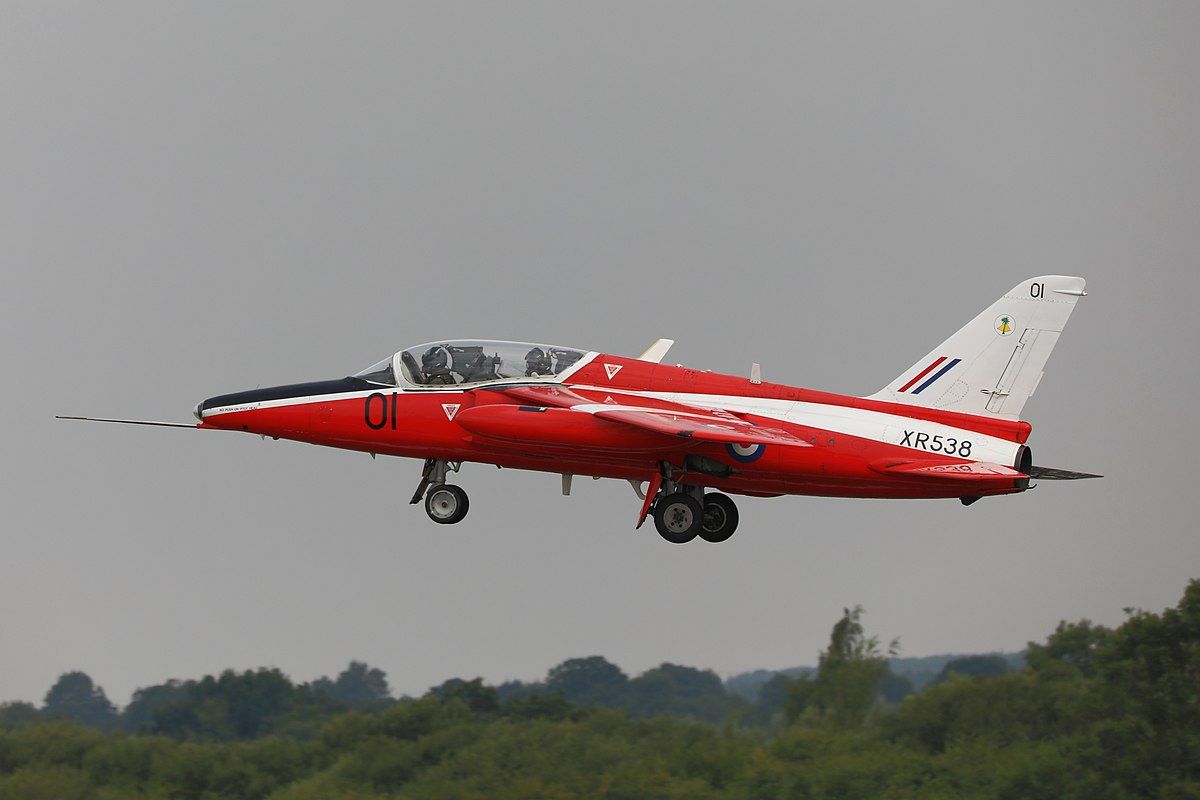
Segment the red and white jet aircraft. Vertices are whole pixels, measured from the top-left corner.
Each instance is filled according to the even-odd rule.
[[[1086,284],[1079,277],[1043,276],[1023,281],[874,395],[854,397],[761,381],[756,363],[747,378],[660,363],[673,341],[661,338],[638,358],[534,343],[444,340],[404,349],[355,375],[335,380],[264,388],[212,397],[195,406],[196,425],[128,420],[103,421],[240,431],[371,453],[424,459],[424,467],[411,503],[423,502],[435,523],[454,524],[468,514],[468,495],[446,479],[467,461],[562,474],[562,493],[569,494],[573,475],[628,480],[641,500],[637,526],[651,513],[659,533],[668,542],[725,541],[738,527],[738,509],[726,493],[766,498],[787,494],[869,498],[957,498],[967,505],[985,496],[1021,493],[1032,480],[1100,477],[1033,466],[1028,440],[1032,425],[1017,418],[1042,377],[1044,366]]]

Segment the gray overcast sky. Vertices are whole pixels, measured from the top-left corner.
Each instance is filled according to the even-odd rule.
[[[842,606],[863,603],[868,627],[914,654],[1020,648],[1068,617],[1119,623],[1124,606],[1170,606],[1200,566],[1195,509],[1200,200],[1200,6],[1194,3],[862,4],[540,3],[2,3],[0,7],[0,293],[5,421],[0,548],[0,699],[39,699],[60,671],[83,668],[122,703],[137,686],[224,669],[276,665],[302,681],[339,670],[353,657],[386,669],[395,688],[413,694],[449,676],[531,679],[566,657],[601,653],[635,674],[666,659],[728,672],[813,662]],[[53,412],[186,420],[195,401],[224,391],[348,374],[403,346],[442,337],[530,338],[634,355],[659,335],[679,340],[671,360],[737,374],[759,360],[768,379],[851,393],[873,392],[1018,281],[1044,272],[1086,275],[1089,287],[1026,410],[1037,462],[1109,476],[963,507],[955,501],[742,500],[742,529],[726,545],[674,547],[632,526],[638,504],[627,484],[584,481],[565,499],[557,476],[466,466],[471,516],[447,530],[407,505],[420,465],[244,436],[53,422]]]

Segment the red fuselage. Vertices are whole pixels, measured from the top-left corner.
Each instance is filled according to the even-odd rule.
[[[1027,487],[1027,478],[1019,473],[904,474],[905,465],[964,471],[981,461],[1019,466],[1030,424],[822,392],[598,353],[589,353],[566,378],[535,383],[562,387],[590,403],[668,411],[685,407],[726,409],[742,420],[786,433],[807,446],[765,445],[746,447],[633,427],[570,408],[523,402],[505,391],[534,381],[504,379],[467,386],[382,386],[357,378],[264,389],[211,398],[196,408],[203,428],[227,429],[376,454],[458,462],[481,462],[511,468],[647,482],[665,463],[693,476],[696,483],[733,493],[762,496],[793,494],[849,497],[918,498],[979,496],[1012,493]]]

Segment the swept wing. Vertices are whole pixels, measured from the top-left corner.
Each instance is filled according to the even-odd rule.
[[[599,419],[615,422],[658,433],[692,439],[733,444],[768,444],[810,448],[810,443],[786,431],[761,425],[725,411],[713,410],[656,400],[652,404],[641,404],[642,398],[622,397],[622,402],[599,403],[565,387],[557,386],[515,386],[502,389],[504,394],[518,401],[590,414]]]

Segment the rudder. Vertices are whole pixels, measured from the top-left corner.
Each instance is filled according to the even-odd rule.
[[[874,399],[978,415],[1016,419],[1040,381],[1046,362],[1079,298],[1086,295],[1084,278],[1052,275],[1024,280],[885,387],[869,397]]]

